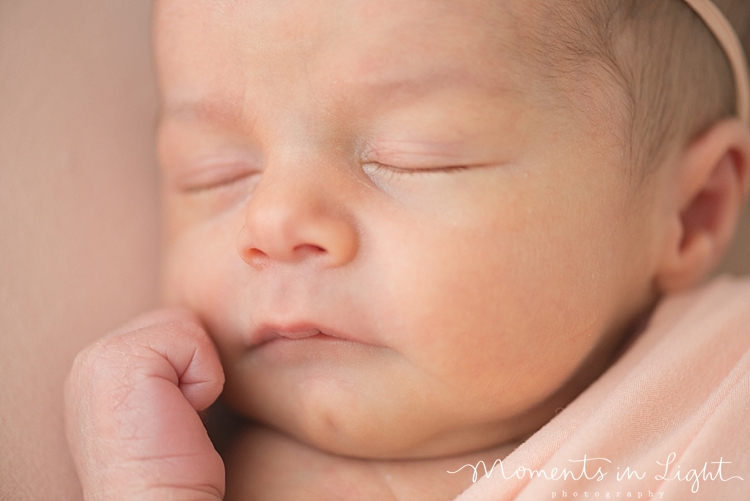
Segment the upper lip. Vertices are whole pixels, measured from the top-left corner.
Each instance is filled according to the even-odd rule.
[[[344,335],[323,327],[310,323],[277,324],[265,323],[253,330],[248,340],[249,347],[253,348],[273,340],[281,338],[296,340],[311,337],[320,334],[326,335],[331,337],[354,341],[351,337]]]

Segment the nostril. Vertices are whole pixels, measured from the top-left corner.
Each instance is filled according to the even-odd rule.
[[[242,256],[247,263],[255,265],[260,265],[267,261],[269,257],[266,253],[261,250],[257,248],[250,248],[246,249],[242,252]]]
[[[308,255],[316,255],[320,254],[327,253],[326,249],[320,246],[312,244],[302,244],[294,247],[294,253],[301,256]]]
[[[274,253],[275,258],[257,247],[251,247],[241,251],[241,255],[244,261],[249,264],[258,268],[262,268],[269,264],[274,259],[286,262],[292,262],[329,253],[326,249],[320,246],[312,244],[302,244],[292,248],[290,254],[283,256],[279,253]]]

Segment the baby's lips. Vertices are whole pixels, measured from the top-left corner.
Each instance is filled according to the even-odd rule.
[[[105,336],[106,338],[113,337],[129,332],[136,331],[148,327],[176,322],[190,322],[202,326],[201,322],[195,313],[186,308],[180,307],[173,307],[155,310],[141,315],[133,319],[126,324]]]

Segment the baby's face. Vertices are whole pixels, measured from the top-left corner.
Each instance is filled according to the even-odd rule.
[[[518,437],[539,427],[599,373],[625,328],[650,300],[650,271],[654,266],[647,211],[634,209],[636,201],[618,146],[595,116],[588,122],[549,105],[557,98],[523,62],[525,55],[513,41],[519,30],[506,9],[529,2],[430,0],[255,0],[159,0],[156,7],[157,59],[163,109],[159,137],[167,219],[165,288],[168,301],[189,306],[201,315],[221,354],[227,378],[225,398],[237,409],[324,449],[357,456],[404,457],[455,453]]]

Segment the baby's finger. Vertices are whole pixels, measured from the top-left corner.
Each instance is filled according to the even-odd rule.
[[[184,396],[195,410],[204,410],[217,399],[222,390],[224,382],[224,375],[216,349],[195,314],[187,309],[175,308],[156,311],[139,317],[119,330],[119,336],[126,342],[132,342],[137,346],[144,342],[153,351],[166,359],[174,370],[161,373],[156,369],[165,367],[148,365],[146,369],[154,370],[152,376],[168,378],[179,387]]]

